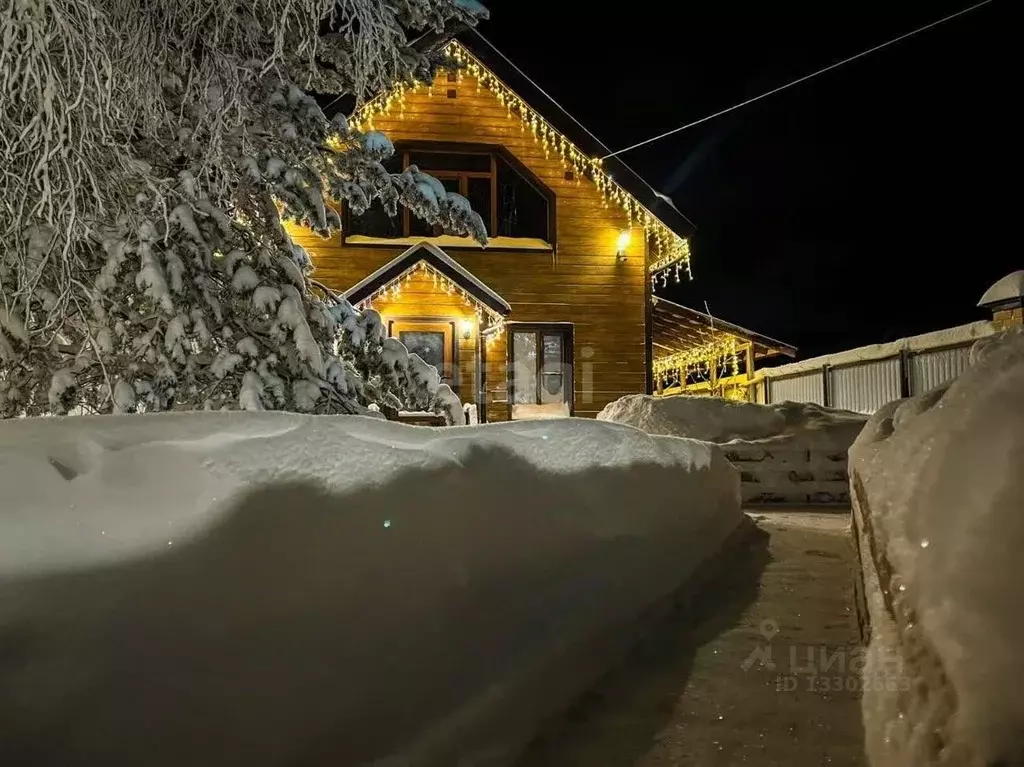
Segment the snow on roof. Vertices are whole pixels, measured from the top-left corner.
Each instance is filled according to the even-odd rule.
[[[980,321],[968,324],[908,337],[885,343],[869,345],[763,370],[765,377],[782,377],[819,369],[826,365],[842,365],[850,363],[893,357],[904,351],[917,352],[948,346],[965,345],[979,339],[993,335],[997,329],[991,321]]]
[[[505,299],[435,245],[426,239],[412,246],[343,293],[345,298],[356,303],[364,297],[363,293],[372,293],[378,284],[393,278],[395,272],[403,272],[413,268],[418,261],[425,260],[435,266],[439,265],[453,273],[452,278],[467,290],[492,307],[507,314],[511,311],[511,307]]]
[[[1018,270],[1005,276],[988,288],[978,303],[978,307],[987,307],[1006,302],[1021,301],[1024,297],[1024,270]]]

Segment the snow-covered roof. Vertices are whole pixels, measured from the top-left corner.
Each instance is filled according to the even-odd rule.
[[[1005,276],[988,288],[978,303],[978,307],[989,307],[1001,304],[1021,303],[1024,298],[1024,270],[1018,270]]]
[[[405,272],[415,268],[420,261],[424,261],[439,271],[482,303],[498,313],[505,315],[511,312],[511,307],[505,299],[431,242],[424,240],[412,246],[391,261],[378,269],[343,293],[344,297],[352,303],[357,304],[369,297],[377,290]]]

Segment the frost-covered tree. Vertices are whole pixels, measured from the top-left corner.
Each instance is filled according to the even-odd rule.
[[[473,0],[159,0],[17,0],[0,17],[0,409],[0,416],[74,412],[132,412],[198,408],[289,409],[311,412],[364,412],[367,405],[431,408],[455,415],[459,402],[433,369],[386,336],[375,312],[360,312],[310,282],[310,258],[287,237],[281,221],[291,219],[327,237],[340,224],[332,203],[345,202],[357,215],[378,198],[392,214],[399,204],[448,231],[486,241],[485,225],[465,200],[414,167],[390,175],[381,164],[394,150],[385,136],[351,127],[342,115],[329,121],[310,93],[349,95],[358,103],[398,82],[430,78],[440,55],[416,46],[414,36],[438,33],[450,24],[470,24],[487,11]]]

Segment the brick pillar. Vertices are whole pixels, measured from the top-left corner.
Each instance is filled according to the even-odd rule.
[[[1020,306],[1012,308],[1000,309],[993,311],[993,322],[1001,331],[1012,327],[1024,325],[1024,310]]]

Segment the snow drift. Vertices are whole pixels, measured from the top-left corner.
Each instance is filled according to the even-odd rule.
[[[1024,545],[1024,334],[1018,330],[974,345],[972,366],[952,383],[914,399],[892,403],[875,414],[850,451],[855,526],[863,570],[861,610],[870,617],[870,641],[864,683],[863,706],[869,758],[875,767],[934,764],[987,765],[1024,763],[1024,659],[1019,646],[1024,630],[1021,595],[1020,554]]]
[[[598,415],[598,419],[629,425],[651,434],[683,436],[722,444],[727,457],[741,472],[743,500],[750,503],[846,503],[849,499],[846,452],[868,419],[866,415],[830,409],[813,404],[788,402],[766,405],[710,397],[629,395],[611,403]]]
[[[30,419],[0,423],[0,712],[0,763],[43,765],[377,765],[506,765],[540,724],[596,679],[629,643],[637,616],[679,587],[740,521],[737,474],[713,444],[649,437],[629,428],[578,419],[431,430],[366,418],[263,413],[185,413],[160,415]]]

